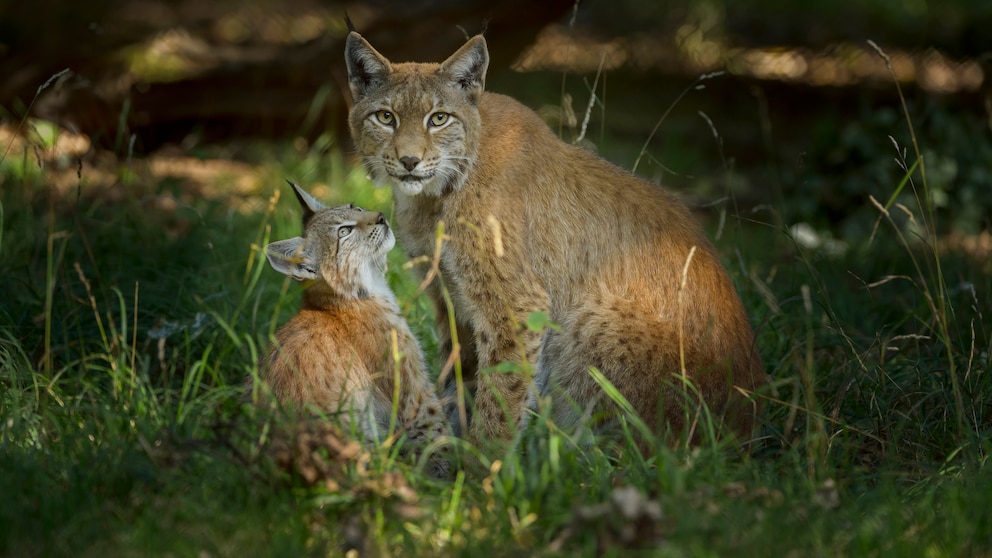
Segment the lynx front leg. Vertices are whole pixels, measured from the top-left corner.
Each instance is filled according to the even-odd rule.
[[[459,319],[458,313],[449,307],[444,298],[439,280],[435,279],[426,290],[435,310],[435,321],[441,371],[438,380],[443,398],[445,412],[456,436],[462,436],[467,430],[467,425],[472,420],[469,414],[468,395],[474,391],[477,366],[475,335],[472,329]],[[452,321],[456,327],[452,331]]]
[[[419,384],[417,392],[410,395],[407,402],[408,411],[410,416],[406,417],[404,427],[408,434],[410,441],[419,452],[440,438],[450,436],[451,429],[440,403],[429,380],[425,375]],[[450,464],[443,450],[435,450],[429,456],[427,462],[428,471],[436,478],[447,478],[450,471]]]
[[[540,347],[541,332],[528,331],[526,324],[530,313],[549,310],[549,296],[529,264],[530,248],[524,241],[527,235],[521,220],[513,217],[525,213],[523,206],[503,209],[508,218],[482,213],[466,211],[452,228],[440,262],[443,276],[448,279],[452,297],[457,309],[459,322],[468,323],[473,331],[478,364],[473,414],[469,438],[477,444],[509,439],[518,425]]]
[[[539,357],[542,332],[529,330],[526,326],[527,317],[534,311],[546,311],[546,296],[541,288],[536,286],[518,298],[514,307],[493,314],[484,326],[477,326],[476,337],[480,366],[475,394],[475,412],[472,423],[470,439],[477,442],[509,439],[519,424],[532,380],[534,367]],[[509,363],[513,366],[498,367],[503,363]]]
[[[396,331],[398,352],[394,352],[389,359],[389,368],[395,370],[398,366],[399,374],[399,389],[402,399],[399,403],[399,430],[406,435],[416,455],[420,456],[429,445],[451,435],[451,429],[435,390],[416,340],[407,327],[398,327]],[[427,458],[428,471],[437,478],[446,478],[450,469],[449,463],[444,451],[435,450]],[[389,373],[383,376],[381,385],[385,395],[394,394],[396,386]],[[397,356],[401,358],[400,362],[395,361]],[[388,411],[392,410],[391,400]]]

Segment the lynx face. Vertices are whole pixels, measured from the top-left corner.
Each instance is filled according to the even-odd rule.
[[[477,156],[481,123],[477,105],[482,92],[488,56],[483,39],[467,44],[442,64],[392,64],[359,36],[352,34],[347,40],[346,55],[350,86],[355,102],[348,122],[366,170],[379,185],[388,186],[408,196],[423,194],[438,196],[448,189],[460,189]]]
[[[387,253],[395,246],[395,238],[383,215],[350,205],[326,207],[296,185],[291,184],[304,210],[304,236],[270,243],[266,248],[267,258],[274,269],[299,281],[317,281],[339,296],[347,298],[365,298],[371,295],[391,293],[384,279]]]

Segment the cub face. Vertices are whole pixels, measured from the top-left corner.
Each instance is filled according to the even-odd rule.
[[[278,271],[298,281],[315,281],[343,298],[364,298],[372,294],[389,292],[384,276],[387,254],[395,245],[395,236],[381,213],[369,211],[353,205],[325,206],[295,184],[290,183],[303,209],[304,236],[273,242],[266,246],[266,256],[271,266]]]
[[[423,194],[437,196],[447,190],[460,188],[477,156],[481,125],[478,103],[483,91],[485,74],[489,59],[485,41],[481,36],[472,39],[443,63],[392,63],[380,54],[360,35],[351,32],[346,42],[346,60],[349,76],[349,84],[355,103],[349,115],[349,125],[364,166],[376,183],[408,196]]]

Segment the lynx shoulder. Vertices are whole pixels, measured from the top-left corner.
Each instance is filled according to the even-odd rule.
[[[272,268],[306,285],[301,309],[275,333],[275,342],[260,366],[265,387],[280,401],[338,417],[347,430],[352,428],[368,441],[378,441],[386,436],[393,420],[394,394],[399,392],[398,411],[394,422],[412,443],[421,446],[451,431],[429,376],[418,344],[402,315],[384,277],[387,253],[395,244],[395,238],[383,215],[351,205],[326,207],[295,184],[291,186],[303,209],[304,236],[270,243],[265,251]],[[448,463],[436,458],[431,464],[435,474],[445,475]]]
[[[526,373],[477,373],[470,433],[477,440],[508,437],[528,416],[538,397],[551,402],[552,415],[561,427],[580,427],[590,415],[612,408],[590,369],[597,368],[659,435],[691,435],[702,402],[725,429],[747,439],[754,428],[758,405],[748,395],[767,381],[745,310],[714,249],[686,207],[667,191],[611,164],[587,150],[561,142],[533,111],[508,97],[483,91],[489,58],[485,38],[476,35],[443,63],[392,63],[355,31],[347,38],[345,55],[354,102],[348,122],[361,160],[374,180],[392,188],[397,211],[397,235],[410,257],[433,255],[437,223],[444,222],[446,238],[440,257],[440,271],[454,307],[449,309],[437,286],[428,291],[436,307],[441,345],[451,350],[451,332],[444,317],[453,312],[466,366],[479,372],[502,362],[525,362],[535,368],[533,384]],[[561,329],[541,333],[520,327],[533,312],[546,312]]]

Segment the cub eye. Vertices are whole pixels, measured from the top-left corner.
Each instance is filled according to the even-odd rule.
[[[390,126],[394,126],[396,120],[394,114],[389,111],[385,110],[380,110],[375,113],[376,119],[382,124]]]
[[[429,120],[429,124],[434,127],[439,127],[443,125],[448,121],[449,117],[448,113],[441,112],[437,112],[432,115]]]
[[[343,238],[347,236],[352,232],[353,228],[354,227],[348,226],[343,226],[338,228],[338,236],[339,238]]]

